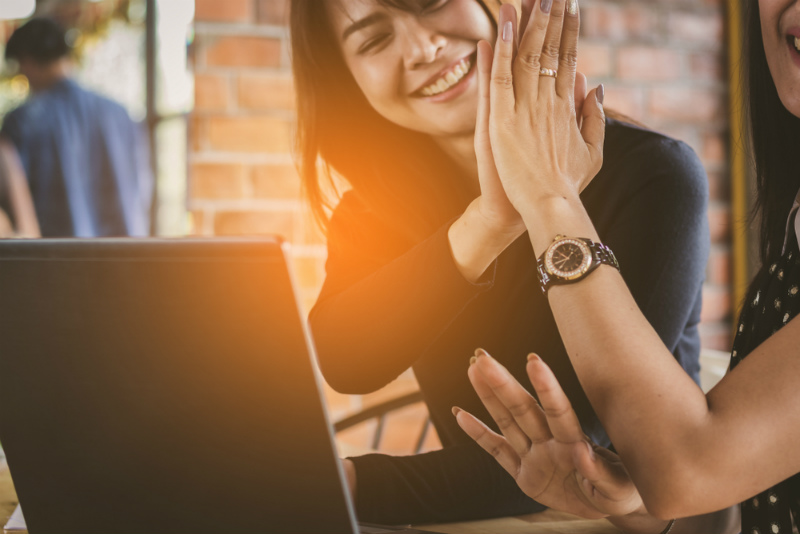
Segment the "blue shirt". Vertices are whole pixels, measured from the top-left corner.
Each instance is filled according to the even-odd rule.
[[[149,232],[149,213],[153,183],[146,137],[141,127],[132,121],[123,107],[112,101],[82,88],[72,80],[64,80],[50,88],[34,95],[25,103],[6,116],[0,133],[8,137],[18,149],[27,177],[43,237],[147,236]]]

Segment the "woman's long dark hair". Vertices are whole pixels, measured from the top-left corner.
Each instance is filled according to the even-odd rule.
[[[398,232],[409,245],[424,238],[446,221],[458,215],[479,192],[465,180],[455,165],[427,135],[405,129],[383,118],[369,104],[350,73],[331,28],[326,7],[321,0],[292,0],[290,19],[293,67],[298,109],[297,146],[301,178],[305,195],[317,220],[325,227],[332,200],[328,192],[333,188],[330,170],[345,178],[368,208]],[[383,4],[412,12],[419,9],[420,0],[379,0]],[[493,13],[481,0],[488,17]]]
[[[789,112],[782,103],[770,72],[764,48],[758,1],[747,0],[748,8],[746,44],[748,56],[746,76],[748,111],[755,168],[757,197],[753,213],[753,219],[760,219],[760,253],[762,264],[772,263],[781,253],[788,214],[800,185],[800,120]]]

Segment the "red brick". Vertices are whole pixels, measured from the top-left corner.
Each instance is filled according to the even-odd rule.
[[[284,25],[288,24],[289,12],[289,0],[258,0],[258,22],[274,25]]]
[[[727,157],[728,153],[727,148],[727,139],[722,133],[706,133],[702,135],[702,147],[701,157],[706,164],[711,163],[721,164],[727,161]]]
[[[611,47],[605,44],[587,43],[580,43],[578,70],[590,78],[589,82],[591,87],[593,77],[604,78],[611,76]]]
[[[250,37],[231,36],[218,38],[208,44],[206,50],[206,63],[210,66],[233,67],[279,67],[281,60],[281,42],[276,39],[261,37]]]
[[[630,117],[638,121],[645,122],[645,91],[640,87],[633,87],[619,86],[612,83],[605,84],[605,105],[607,109],[614,110]]]
[[[638,46],[620,48],[617,54],[617,74],[620,80],[645,81],[664,81],[680,79],[682,71],[682,56],[679,52],[669,49]]]
[[[727,320],[731,314],[731,294],[729,289],[725,287],[706,284],[703,288],[703,302],[701,314],[701,322],[715,322]]]
[[[230,105],[231,97],[228,77],[199,73],[195,75],[195,110],[200,111],[218,111],[227,109]]]
[[[254,196],[257,198],[274,198],[295,199],[300,197],[300,179],[294,166],[290,165],[260,165],[254,167],[252,173],[252,180]]]
[[[190,226],[189,231],[186,233],[191,236],[200,236],[204,235],[205,221],[209,216],[205,211],[201,210],[193,210],[189,212],[190,220]]]
[[[188,131],[188,144],[191,149],[196,152],[202,150],[205,146],[207,135],[207,128],[204,120],[195,115],[191,115],[189,120]]]
[[[722,286],[729,286],[731,282],[732,261],[730,249],[725,246],[714,245],[711,249],[707,266],[706,275],[707,282],[713,285]]]
[[[191,166],[191,199],[232,199],[245,197],[247,189],[246,184],[247,175],[245,165],[239,164],[196,163]]]
[[[708,213],[711,243],[722,243],[729,239],[731,227],[731,214],[729,205],[713,203],[709,206]]]
[[[199,21],[228,22],[239,22],[252,20],[253,14],[253,0],[195,0],[195,19]]]
[[[724,117],[724,101],[719,91],[710,89],[680,86],[674,87],[659,86],[651,89],[649,111],[656,118],[672,121],[682,121],[688,123],[713,121]]]
[[[254,110],[295,109],[295,97],[293,84],[291,76],[287,74],[244,74],[239,77],[238,84],[238,99],[240,108]]]
[[[629,39],[640,39],[650,41],[656,40],[657,35],[658,19],[656,11],[651,4],[643,2],[634,2],[626,5],[622,13],[626,34]]]
[[[689,43],[712,49],[719,49],[723,47],[724,28],[722,11],[709,14],[701,14],[682,12],[669,12],[667,24],[670,37],[673,42],[684,44]]]
[[[723,54],[719,52],[700,53],[695,53],[690,55],[689,60],[691,79],[696,80],[701,80],[714,82],[724,80],[726,75],[726,67]]]
[[[219,236],[232,235],[278,235],[291,242],[294,236],[294,218],[292,212],[252,211],[223,211],[216,214],[214,222],[214,233]]]
[[[624,40],[626,36],[625,19],[623,11],[621,7],[616,5],[603,3],[594,3],[582,6],[581,23],[581,32],[583,36],[587,38],[617,41]]]
[[[720,201],[727,202],[730,198],[730,178],[727,172],[710,171],[707,172],[709,185],[709,196],[712,201]]]
[[[288,121],[267,117],[215,117],[208,120],[208,140],[211,148],[224,151],[241,152],[288,153],[291,147],[291,131]]]

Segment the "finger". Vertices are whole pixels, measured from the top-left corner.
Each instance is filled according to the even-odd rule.
[[[517,94],[524,94],[527,99],[536,99],[538,95],[538,81],[541,64],[542,47],[547,32],[553,0],[536,0],[526,27],[523,34],[514,67],[514,72],[517,82]]]
[[[479,94],[475,139],[475,147],[477,160],[479,167],[479,176],[483,176],[486,172],[496,173],[496,169],[491,151],[489,132],[490,102],[490,92],[492,61],[492,53],[491,45],[485,41],[479,41],[477,48],[478,90]]]
[[[581,129],[582,136],[588,147],[597,173],[602,165],[606,122],[603,104],[604,98],[604,87],[602,84],[587,95],[582,111],[583,123]]]
[[[459,408],[454,408],[453,412],[459,425],[465,433],[487,452],[492,455],[505,470],[515,478],[518,474],[520,466],[520,459],[513,449],[503,437],[496,434],[483,423],[471,414]]]
[[[492,111],[500,112],[504,114],[513,112],[515,99],[512,66],[514,54],[514,35],[516,20],[516,11],[513,5],[505,4],[500,8],[499,21],[499,32],[497,42],[495,47],[491,78],[491,95],[490,102]]]
[[[549,440],[552,436],[544,412],[535,399],[511,374],[507,369],[489,355],[484,353],[472,367],[481,374],[500,407],[495,408],[505,415],[510,416],[517,426],[532,443],[539,443]]]
[[[545,38],[542,47],[541,67],[551,69],[558,69],[561,44],[561,38],[565,16],[565,0],[552,0],[553,4],[551,9],[549,22]],[[552,79],[553,77],[544,77]]]
[[[550,431],[558,442],[568,443],[583,441],[584,435],[577,417],[569,401],[555,376],[547,365],[536,355],[531,355],[526,368],[532,384],[538,395],[540,403],[545,414]]]
[[[497,397],[476,363],[471,365],[468,371],[469,379],[480,399],[492,418],[497,424],[500,431],[518,455],[522,456],[530,450],[532,441],[520,427],[512,414]]]
[[[576,76],[574,91],[575,114],[579,130],[582,126],[583,122],[582,111],[586,97],[588,85],[586,76],[579,71]]]
[[[559,47],[558,64],[558,76],[556,82],[556,93],[563,98],[569,98],[573,96],[576,79],[578,55],[578,45],[580,26],[580,18],[578,6],[578,0],[567,0],[566,9],[563,13],[563,25]]]
[[[536,4],[536,0],[521,0],[521,12],[517,42],[521,41],[523,37],[532,13],[532,11]]]

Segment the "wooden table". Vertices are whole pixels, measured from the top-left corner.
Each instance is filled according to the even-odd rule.
[[[567,534],[621,534],[618,530],[604,520],[594,521],[584,520],[571,515],[553,511],[547,511],[539,514],[480,521],[422,526],[420,528],[434,532],[452,534]],[[17,498],[12,481],[4,460],[0,458],[0,526],[4,525],[17,505]]]

